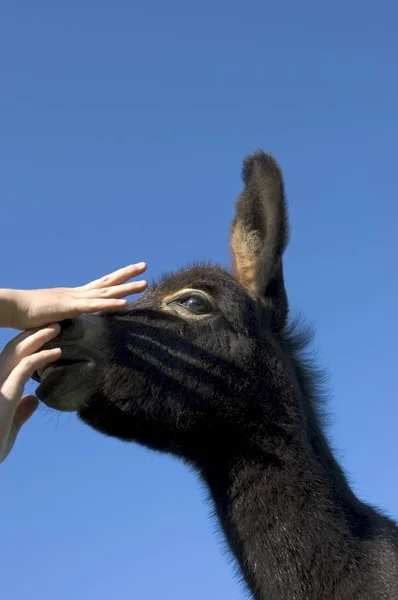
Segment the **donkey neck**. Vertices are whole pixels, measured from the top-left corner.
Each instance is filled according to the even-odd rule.
[[[256,600],[319,600],[329,598],[344,600],[359,597],[363,600],[395,597],[387,595],[389,590],[381,590],[377,570],[377,549],[373,545],[380,519],[373,509],[361,503],[351,491],[320,430],[314,443],[314,433],[300,423],[297,396],[292,388],[290,402],[284,386],[284,399],[276,412],[284,423],[268,421],[261,432],[261,425],[252,437],[265,442],[250,446],[236,436],[236,445],[216,451],[200,467],[201,474],[210,491],[218,518],[231,550],[237,560],[246,583]],[[365,572],[368,581],[365,587],[362,581]],[[376,560],[372,560],[372,551],[376,556]],[[269,427],[272,435],[266,435]],[[381,547],[380,552],[389,551]]]
[[[317,469],[304,468],[301,460],[292,460],[289,464],[267,458],[262,461],[260,457],[217,466],[203,474],[212,496],[218,518],[231,550],[237,560],[248,587],[257,600],[309,600],[354,598],[361,588],[360,572],[366,573],[367,557],[363,542],[371,533],[370,515],[354,506],[350,499],[340,498]],[[358,596],[364,600],[380,597],[362,594]],[[351,590],[353,595],[345,595],[346,588]]]

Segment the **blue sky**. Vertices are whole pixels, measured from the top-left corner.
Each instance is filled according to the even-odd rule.
[[[358,494],[398,518],[396,369],[398,331],[396,266],[398,90],[397,4],[390,0],[323,3],[312,1],[261,2],[156,0],[146,2],[75,0],[64,2],[3,1],[0,22],[1,78],[1,286],[30,288],[81,284],[130,262],[147,260],[149,279],[193,260],[206,259],[229,265],[228,230],[240,184],[240,168],[243,155],[259,147],[273,152],[283,167],[291,215],[292,240],[286,256],[286,279],[292,307],[303,312],[317,329],[314,349],[330,377],[331,438]],[[98,435],[72,417],[41,408],[24,430],[0,473],[1,597],[7,600],[83,598],[87,600],[172,598],[176,600],[214,598],[243,599],[244,594],[225,555],[197,480],[181,464],[167,457]],[[0,340],[3,345],[12,333],[3,329]]]

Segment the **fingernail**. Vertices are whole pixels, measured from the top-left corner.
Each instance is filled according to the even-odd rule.
[[[137,268],[144,268],[146,267],[146,263],[144,262],[139,262],[141,263],[136,263],[135,266]]]

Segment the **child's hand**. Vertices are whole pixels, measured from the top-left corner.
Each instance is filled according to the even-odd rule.
[[[131,278],[141,274],[146,270],[146,263],[140,263],[123,268],[92,282],[80,287],[70,288],[60,288],[36,290],[0,290],[0,325],[22,330],[42,326],[78,316],[79,314],[121,309],[126,306],[128,301],[121,299],[131,294],[140,292],[146,289],[147,281],[125,283]]]
[[[15,442],[18,433],[23,424],[32,416],[38,405],[38,401],[35,396],[29,395],[22,397],[24,387],[34,371],[61,357],[61,350],[57,348],[48,350],[38,351],[42,345],[54,338],[60,331],[60,325],[52,325],[43,329],[21,333],[9,342],[0,355],[0,463],[7,457]]]

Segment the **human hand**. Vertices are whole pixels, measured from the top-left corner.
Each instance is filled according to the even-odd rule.
[[[138,293],[146,289],[147,281],[138,281],[126,283],[129,279],[143,273],[146,269],[146,263],[139,263],[123,268],[80,287],[70,288],[60,288],[33,290],[0,290],[0,302],[3,298],[4,310],[0,310],[0,325],[23,330],[42,326],[78,316],[79,314],[121,309],[125,307],[127,303],[124,297],[134,293]]]
[[[33,395],[22,396],[25,385],[35,370],[62,357],[60,348],[38,351],[42,345],[54,338],[61,330],[58,324],[49,326],[44,329],[27,331],[20,334],[11,340],[6,346],[0,355],[0,462],[3,462],[11,450],[14,444],[19,431],[25,422],[32,416],[38,405],[38,399]]]

